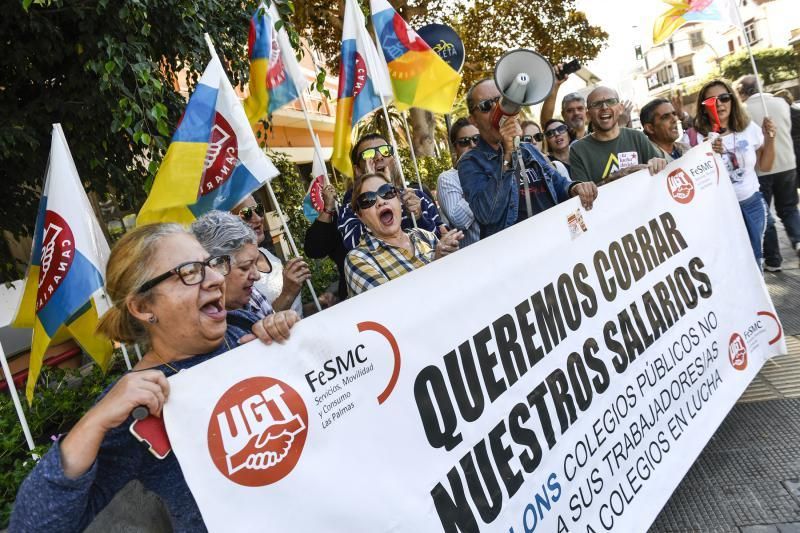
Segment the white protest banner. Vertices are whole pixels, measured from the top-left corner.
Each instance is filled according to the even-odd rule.
[[[646,531],[701,450],[767,358],[786,351],[781,329],[750,248],[738,203],[724,169],[703,144],[653,178],[643,171],[603,187],[592,211],[582,211],[576,198],[432,264],[299,323],[283,347],[252,343],[173,376],[165,420],[172,445],[210,531],[474,532]]]

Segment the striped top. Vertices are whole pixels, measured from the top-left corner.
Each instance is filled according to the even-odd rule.
[[[413,254],[405,249],[388,244],[368,232],[363,233],[359,246],[350,251],[345,260],[345,275],[350,296],[359,294],[425,265],[434,260],[435,248],[438,241],[434,233],[421,229],[412,229],[406,231],[410,238],[413,249]]]

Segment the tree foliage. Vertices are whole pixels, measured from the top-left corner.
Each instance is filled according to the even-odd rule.
[[[4,52],[0,58],[0,108],[4,119],[0,128],[0,176],[5,194],[0,207],[0,228],[18,236],[32,231],[50,147],[51,123],[61,122],[79,173],[89,191],[114,195],[124,209],[139,208],[145,197],[144,185],[153,177],[185,105],[185,95],[179,91],[181,70],[186,74],[189,88],[193,87],[210,57],[202,34],[208,29],[235,85],[245,80],[249,12],[255,7],[242,3],[213,0],[140,0],[133,2],[41,0],[7,4],[0,25]]]
[[[464,43],[467,57],[464,69],[464,82],[467,87],[472,81],[491,74],[495,63],[505,51],[521,47],[532,48],[554,63],[567,59],[577,59],[584,62],[597,57],[608,36],[601,28],[589,24],[584,14],[576,10],[574,0],[544,0],[533,4],[511,0],[473,0],[469,2],[451,2],[443,0],[392,0],[392,4],[402,17],[415,27],[434,22],[449,24],[458,32]],[[322,54],[331,59],[329,66],[332,73],[338,72],[344,0],[299,0],[296,4],[295,24],[299,32],[307,37]],[[368,1],[362,0],[364,7],[368,7]]]
[[[769,85],[779,82],[798,78],[798,65],[800,65],[800,56],[791,48],[766,48],[768,49],[755,50],[753,54],[759,73],[765,85]],[[724,58],[721,63],[720,68],[722,76],[733,81],[742,76],[753,73],[749,56],[745,49],[735,54]]]

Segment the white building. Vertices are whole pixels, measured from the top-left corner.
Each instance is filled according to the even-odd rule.
[[[637,92],[637,100],[647,100],[657,97],[669,97],[670,93],[680,87],[684,89],[696,87],[714,68],[722,59],[745,48],[744,38],[739,28],[716,22],[688,24],[679,29],[666,41],[659,45],[652,45],[652,25],[646,29],[651,35],[641,37],[642,45],[635,50],[639,64],[634,76],[645,81],[646,97],[641,90]],[[740,12],[751,47],[755,50],[766,48],[789,46],[792,39],[800,30],[800,3],[796,0],[739,0]]]

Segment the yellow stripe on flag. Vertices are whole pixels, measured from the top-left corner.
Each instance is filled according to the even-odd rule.
[[[353,176],[353,170],[350,158],[350,150],[352,146],[352,115],[353,97],[346,97],[338,100],[337,103],[333,153],[331,161],[333,166],[342,173],[348,176]]]
[[[137,225],[164,222],[190,223],[196,218],[186,206],[196,203],[204,168],[204,163],[208,147],[208,143],[182,142],[173,142],[170,146],[154,181],[153,186],[137,218]]]

